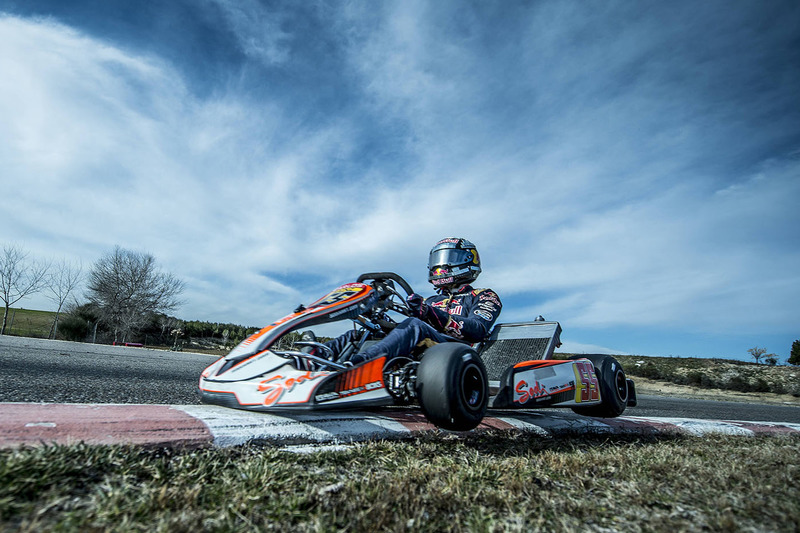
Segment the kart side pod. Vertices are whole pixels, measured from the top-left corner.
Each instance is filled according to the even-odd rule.
[[[507,369],[501,379],[500,389],[492,404],[492,408],[515,408],[570,407],[578,414],[601,417],[615,417],[621,415],[627,406],[636,406],[635,391],[632,381],[627,379],[621,366],[613,357],[606,355],[594,355],[590,356],[577,356],[567,360],[538,360],[519,363]]]
[[[489,339],[479,347],[479,353],[484,363],[489,377],[491,394],[490,408],[514,408],[568,407],[580,414],[591,416],[612,417],[621,415],[627,406],[636,406],[636,396],[633,381],[627,379],[620,363],[612,356],[601,354],[593,354],[573,357],[568,360],[552,360],[555,348],[561,345],[560,338],[561,328],[559,323],[538,320],[530,322],[497,324]]]
[[[508,368],[501,377],[499,391],[492,404],[493,408],[532,408],[558,406],[596,405],[602,402],[601,392],[594,368],[589,360],[566,361],[546,360],[533,360],[518,363]]]

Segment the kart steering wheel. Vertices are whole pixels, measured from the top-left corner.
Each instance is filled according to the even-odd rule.
[[[377,272],[375,273],[367,273],[361,274],[356,281],[360,283],[370,280],[379,285],[389,294],[386,298],[389,302],[389,308],[404,315],[409,316],[410,312],[405,298],[408,296],[415,293],[409,284],[402,277],[395,273],[391,272]],[[398,284],[406,294],[406,297],[399,293],[394,287],[394,283]],[[397,296],[400,302],[391,301],[392,296]]]

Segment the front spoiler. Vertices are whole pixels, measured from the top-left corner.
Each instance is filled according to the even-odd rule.
[[[382,398],[358,400],[345,403],[300,403],[287,405],[283,404],[272,405],[248,404],[241,404],[234,393],[230,392],[201,391],[201,403],[235,409],[259,412],[321,411],[344,410],[383,406],[392,406],[395,402],[390,398]]]

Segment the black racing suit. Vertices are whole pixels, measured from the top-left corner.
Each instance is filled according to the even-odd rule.
[[[463,285],[451,293],[444,293],[427,298],[421,312],[421,318],[437,330],[454,338],[471,343],[483,341],[488,335],[501,312],[502,304],[496,293],[490,289],[475,289],[469,285]]]
[[[383,355],[389,360],[399,356],[407,356],[421,342],[428,339],[436,343],[459,341],[471,344],[482,341],[488,336],[501,311],[502,305],[496,293],[489,289],[475,289],[468,285],[464,285],[450,293],[444,293],[427,298],[420,308],[418,316],[410,317],[403,321],[383,339],[352,357],[351,361],[355,364]],[[326,344],[337,354],[354,338],[354,332],[350,331]]]

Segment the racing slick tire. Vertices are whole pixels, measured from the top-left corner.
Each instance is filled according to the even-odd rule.
[[[488,378],[483,362],[473,348],[457,342],[446,342],[429,347],[423,355],[417,371],[417,397],[423,413],[430,422],[441,428],[457,431],[468,431],[480,424],[486,412],[489,397]]]
[[[574,356],[569,359],[589,359],[595,367],[601,395],[602,403],[598,405],[571,408],[574,412],[587,416],[610,418],[620,416],[625,410],[628,403],[629,395],[628,382],[624,370],[618,361],[613,356],[592,354],[583,356]]]

